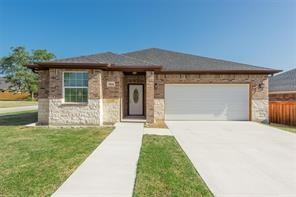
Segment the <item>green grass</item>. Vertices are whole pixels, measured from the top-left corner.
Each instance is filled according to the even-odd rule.
[[[0,126],[0,196],[50,196],[67,178],[107,136],[111,132],[112,128],[108,127],[102,128],[57,128],[10,126]],[[33,122],[36,118],[36,112],[27,113],[4,116],[0,116],[0,121],[2,125],[16,125],[24,123]]]
[[[37,105],[37,102],[35,101],[0,101],[0,108],[18,107],[24,106],[28,106]]]
[[[194,197],[203,196],[213,196],[185,154],[176,141],[174,137],[170,136],[166,136],[144,135],[137,171],[137,175],[134,192],[134,196],[196,196]]]
[[[287,131],[292,133],[296,133],[296,127],[294,126],[295,127],[291,126],[278,124],[271,123],[270,125],[277,128]]]
[[[20,125],[24,125],[32,123],[37,122],[37,111],[25,111],[23,112],[14,112],[2,114],[0,114],[0,126],[10,126],[14,125],[15,126]]]

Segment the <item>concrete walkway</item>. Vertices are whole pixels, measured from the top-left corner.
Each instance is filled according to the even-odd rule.
[[[172,136],[172,133],[168,130],[170,129],[164,128],[144,128],[144,134],[153,135],[169,136]]]
[[[118,123],[115,129],[95,150],[78,168],[52,196],[105,196],[103,197],[116,196],[124,197],[126,196],[131,197],[133,193],[133,189],[136,176],[136,169],[142,141],[143,129],[143,123]]]
[[[26,111],[37,110],[38,108],[38,106],[36,105],[32,106],[30,106],[16,107],[4,108],[0,108],[0,115],[3,113],[17,112]]]
[[[173,121],[166,122],[169,128],[199,173],[215,196],[240,197],[261,197],[284,196],[296,196],[296,136],[295,134],[284,131],[265,125],[253,122],[211,121]]]

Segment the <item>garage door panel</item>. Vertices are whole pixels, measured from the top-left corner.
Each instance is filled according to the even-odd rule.
[[[165,84],[165,119],[168,120],[248,120],[249,98],[249,92],[247,84]]]

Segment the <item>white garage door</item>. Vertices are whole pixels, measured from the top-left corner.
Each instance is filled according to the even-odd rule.
[[[165,84],[165,119],[168,120],[249,120],[249,84]]]

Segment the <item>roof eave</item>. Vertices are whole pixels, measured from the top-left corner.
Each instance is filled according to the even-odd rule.
[[[180,73],[187,74],[274,74],[280,72],[281,72],[281,70],[277,70],[272,69],[268,70],[205,70],[187,71],[160,71],[160,73],[169,74],[182,74]]]
[[[149,66],[135,65],[123,65],[115,64],[95,63],[72,63],[52,62],[39,62],[39,63],[24,65],[27,67],[34,70],[42,70],[52,68],[57,68],[61,69],[65,68],[78,69],[99,69],[115,71],[160,71],[162,67],[163,66],[153,65]]]
[[[296,94],[296,90],[278,90],[276,91],[269,91],[269,94]]]
[[[162,70],[163,67],[159,65],[151,65],[147,66],[139,65],[122,65],[118,64],[96,63],[76,63],[56,62],[39,62],[37,63],[25,65],[29,68],[33,70],[42,70],[52,68],[57,68],[61,69],[65,68],[74,69],[99,69],[115,71],[127,71],[125,72],[134,71],[154,71],[158,73],[177,74],[182,74],[180,73],[187,74],[274,74],[282,71],[280,70],[271,69],[253,70],[194,70],[196,71],[189,70],[185,71],[179,70],[173,71]]]
[[[58,68],[62,69],[65,68],[82,69],[99,68],[103,69],[104,68],[108,68],[109,65],[108,64],[98,63],[74,63],[56,62],[40,62],[32,64],[25,65],[25,66],[34,70],[42,70],[52,68]]]

